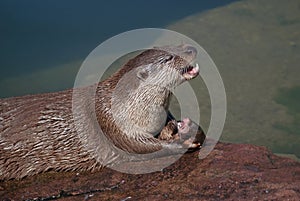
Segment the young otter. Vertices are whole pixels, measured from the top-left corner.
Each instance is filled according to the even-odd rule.
[[[202,145],[206,137],[201,127],[199,126],[189,118],[186,118],[181,121],[176,122],[178,121],[173,120],[169,121],[159,134],[158,139],[166,141],[170,143],[181,143],[186,147],[191,150],[198,148]]]
[[[191,62],[195,59],[197,52],[194,47],[186,45],[168,46],[146,50],[126,63],[123,67],[107,79],[97,84],[95,96],[89,91],[90,87],[51,93],[9,98],[0,100],[0,179],[20,178],[49,170],[62,171],[76,170],[81,171],[92,171],[100,169],[104,165],[121,158],[120,152],[139,154],[151,153],[166,147],[172,149],[172,146],[154,137],[159,134],[166,121],[166,114],[170,97],[170,90],[185,81],[196,77],[199,73],[199,66],[192,66]],[[97,130],[99,126],[107,139],[102,138]],[[72,103],[72,97],[79,94],[79,99]],[[91,95],[91,101],[85,99]],[[78,124],[78,119],[83,120]],[[105,145],[111,143],[110,147]]]

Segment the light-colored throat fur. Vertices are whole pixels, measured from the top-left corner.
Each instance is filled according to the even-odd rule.
[[[115,122],[122,131],[128,135],[135,138],[139,137],[139,135],[147,135],[151,137],[158,134],[161,131],[165,124],[167,116],[167,112],[171,95],[170,90],[178,85],[179,76],[176,70],[165,66],[161,67],[152,67],[152,69],[148,66],[143,66],[132,70],[123,76],[118,83],[112,95],[112,111]]]

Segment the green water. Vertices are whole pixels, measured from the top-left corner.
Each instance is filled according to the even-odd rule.
[[[1,33],[0,42],[1,46],[0,51],[0,97],[6,97],[61,90],[72,87],[77,72],[81,63],[93,49],[106,40],[120,33],[134,29],[153,27],[164,27],[170,23],[181,19],[187,16],[230,3],[238,0],[230,0],[214,1],[208,0],[188,2],[177,0],[168,1],[152,0],[151,2],[134,0],[129,3],[125,1],[102,1],[92,0],[87,2],[79,0],[45,1],[29,0],[23,1],[13,0],[0,0],[0,21]]]
[[[284,124],[280,123],[274,124],[274,128],[282,131],[287,135],[291,135],[296,137],[294,138],[299,138],[300,136],[300,86],[296,86],[296,87],[280,89],[279,92],[275,98],[275,101],[285,107],[288,114],[291,115],[292,119],[289,123]],[[288,142],[287,148],[288,152],[293,153],[297,153],[295,154],[299,157],[300,150],[299,141],[290,141],[292,142]],[[280,151],[280,147],[276,150]]]
[[[292,154],[300,157],[300,140],[299,127],[300,123],[299,100],[300,93],[299,80],[300,70],[299,66],[300,60],[300,3],[296,0],[287,1],[273,0],[245,0],[220,8],[214,9],[202,14],[191,16],[169,26],[172,29],[187,35],[199,43],[210,55],[218,67],[225,86],[227,98],[227,120],[221,137],[222,141],[238,143],[247,143],[265,146],[277,153]],[[202,79],[197,79],[192,82],[201,106],[201,123],[207,130],[210,120],[210,99]]]
[[[296,86],[296,87],[280,89],[278,94],[275,98],[275,100],[276,102],[285,106],[290,114],[294,116],[295,123],[297,123],[300,125],[299,117],[300,109],[300,86]],[[299,135],[300,129],[294,132],[296,133],[297,132]]]

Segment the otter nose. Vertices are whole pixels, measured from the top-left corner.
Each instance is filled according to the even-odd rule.
[[[186,46],[185,49],[184,53],[188,55],[192,55],[190,56],[195,55],[197,54],[197,49],[195,47],[191,46]]]

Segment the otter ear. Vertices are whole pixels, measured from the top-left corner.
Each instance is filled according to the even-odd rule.
[[[151,69],[151,65],[146,65],[148,66],[142,66],[137,69],[137,76],[140,80],[145,81],[148,77]]]

